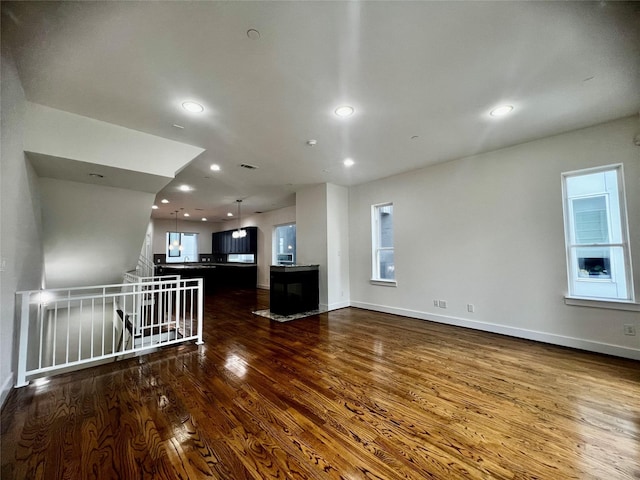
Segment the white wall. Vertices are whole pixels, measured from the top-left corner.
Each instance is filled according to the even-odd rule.
[[[42,216],[46,287],[54,288],[121,283],[124,272],[135,269],[144,239],[155,194],[48,178],[39,178],[42,201]]]
[[[327,247],[327,309],[331,310],[349,306],[350,293],[349,270],[349,193],[348,188],[327,183]]]
[[[633,138],[640,130],[638,119],[634,117],[535,141],[498,151],[437,165],[350,188],[351,305],[449,323],[640,359],[640,336],[623,336],[623,324],[640,325],[640,316],[637,311],[624,311],[564,305],[567,286],[562,207],[561,172],[616,163],[624,163],[630,234],[636,291],[640,290],[640,149],[633,144]],[[382,202],[394,202],[395,251],[397,287],[370,285],[371,242],[370,206]],[[434,307],[433,299],[447,300],[447,309]],[[467,312],[467,303],[475,306],[475,313]]]
[[[176,173],[204,151],[203,149],[105,122],[33,103],[27,103],[25,120],[26,124],[24,151],[38,153],[136,172],[142,172],[172,179]]]
[[[42,270],[43,254],[41,244],[40,205],[37,180],[34,170],[23,153],[23,141],[25,97],[13,60],[6,48],[6,42],[2,42],[1,73],[1,107],[0,217],[0,405],[3,404],[13,384],[13,375],[17,350],[15,309],[15,291],[38,289],[42,287]]]
[[[308,187],[296,193],[296,224],[297,246],[296,244],[297,264],[319,264],[319,299],[320,307],[324,309],[328,308],[327,246],[328,242],[327,233],[327,188],[325,184]]]

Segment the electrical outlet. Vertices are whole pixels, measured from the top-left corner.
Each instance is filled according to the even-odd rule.
[[[475,310],[475,308],[473,304],[467,304],[467,310],[469,313],[473,313]]]
[[[625,335],[634,336],[636,335],[636,329],[634,325],[630,324],[625,324],[624,327],[624,333]]]
[[[438,306],[441,308],[447,308],[447,302],[444,300],[439,300],[438,302]]]
[[[439,305],[439,304],[438,300],[434,299],[433,301],[433,305],[436,307],[440,306]]]

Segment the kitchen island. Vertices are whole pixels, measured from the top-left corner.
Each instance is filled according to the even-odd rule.
[[[156,265],[156,274],[160,276],[169,275],[179,275],[183,278],[204,278],[204,288],[206,293],[212,293],[217,289],[230,287],[233,288],[256,288],[257,284],[257,264],[253,263],[194,263],[171,263]]]
[[[272,265],[270,269],[270,312],[280,315],[286,315],[319,309],[319,265]]]

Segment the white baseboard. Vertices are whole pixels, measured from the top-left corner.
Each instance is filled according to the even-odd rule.
[[[326,311],[330,311],[349,307],[352,304],[348,301],[342,301],[344,302],[340,302],[329,304],[327,307]]]
[[[11,371],[3,383],[0,392],[0,409],[4,407],[4,404],[13,386],[14,380],[14,376]]]
[[[361,302],[351,302],[351,306],[375,311],[457,326],[531,340],[562,346],[631,359],[640,361],[640,349],[636,349],[589,340],[530,330],[485,322],[406,309]]]
[[[257,288],[260,289],[266,290],[270,290],[270,285],[268,284],[257,284]]]

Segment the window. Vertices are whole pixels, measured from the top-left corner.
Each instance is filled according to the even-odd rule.
[[[627,223],[622,172],[622,166],[618,165],[567,173],[563,174],[563,185],[565,228],[569,290],[569,296],[589,298],[611,301],[633,301],[633,295],[631,267],[627,230]]]
[[[395,269],[393,239],[393,204],[388,203],[372,206],[372,280],[377,281],[395,283]]]
[[[288,224],[286,225],[276,226],[274,230],[273,255],[273,264],[278,265],[294,265],[296,262],[296,224]]]
[[[198,233],[172,232],[167,232],[166,237],[166,259],[167,263],[189,262],[196,262],[199,260],[198,255]]]

